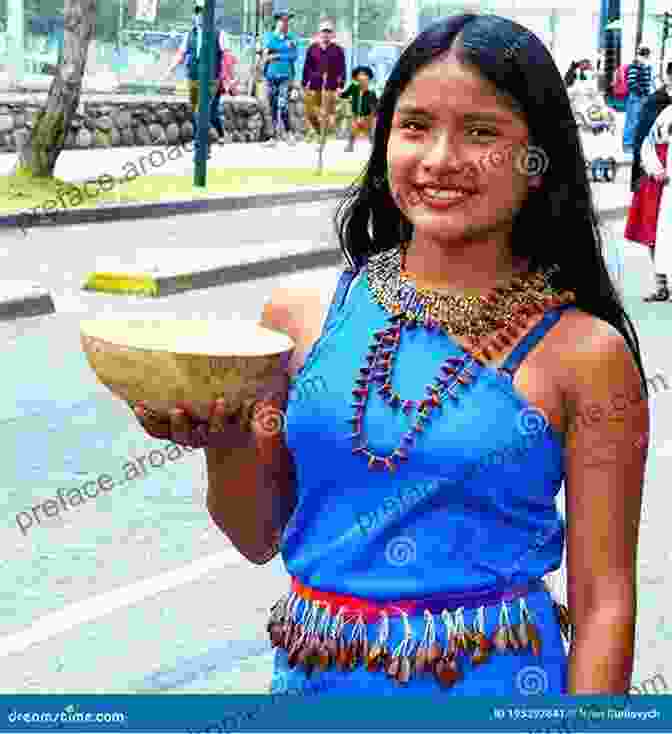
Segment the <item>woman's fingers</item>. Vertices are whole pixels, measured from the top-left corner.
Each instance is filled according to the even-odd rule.
[[[135,416],[145,431],[152,436],[161,439],[170,439],[171,435],[171,431],[170,422],[162,418],[156,414],[148,410],[142,403],[132,406]]]
[[[194,445],[193,442],[194,427],[191,419],[184,408],[176,408],[170,411],[170,433],[175,442],[179,444]]]

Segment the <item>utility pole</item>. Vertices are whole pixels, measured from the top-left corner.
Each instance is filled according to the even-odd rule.
[[[605,92],[607,99],[607,104],[613,107],[616,103],[611,94],[611,83],[615,72],[621,64],[621,32],[618,21],[621,21],[621,4],[620,0],[605,0],[604,26],[602,26],[605,52],[604,61],[604,78]]]
[[[635,46],[635,54],[642,43],[643,26],[645,7],[645,0],[637,0],[637,19],[636,23]]]
[[[198,132],[198,149],[195,156],[194,177],[194,186],[205,187],[207,174],[207,159],[209,144],[210,112],[211,97],[210,90],[210,83],[213,77],[215,50],[214,17],[214,0],[205,0],[205,4],[202,12],[203,18],[201,30],[202,34],[202,46],[199,61]]]
[[[356,65],[357,53],[357,49],[359,38],[359,21],[360,9],[359,0],[353,0],[352,34],[351,64],[351,69],[354,69]]]
[[[667,41],[672,30],[672,13],[666,11],[663,15],[663,23],[662,38],[660,60],[660,75],[661,79],[665,79],[663,66],[665,57]]]

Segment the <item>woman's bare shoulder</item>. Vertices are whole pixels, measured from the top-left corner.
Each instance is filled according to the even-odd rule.
[[[637,385],[640,381],[640,375],[634,357],[623,335],[611,324],[593,315],[578,309],[572,309],[565,313],[553,335],[553,352],[563,366],[563,371],[567,379],[566,389],[580,399],[600,396],[605,397],[613,390],[619,391],[624,385]]]
[[[281,331],[295,339],[306,333],[313,334],[320,330],[327,310],[333,298],[340,274],[336,274],[325,282],[325,288],[310,284],[308,280],[294,287],[288,286],[276,288],[271,294],[264,307],[261,319],[261,324],[269,328]]]

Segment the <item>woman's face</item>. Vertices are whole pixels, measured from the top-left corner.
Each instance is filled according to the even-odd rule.
[[[470,240],[510,232],[513,219],[528,195],[528,187],[540,185],[540,176],[528,179],[525,154],[529,133],[525,120],[492,84],[449,52],[419,71],[401,95],[395,108],[387,152],[390,187],[398,206],[413,225],[416,239],[424,237],[447,243],[457,240]]]

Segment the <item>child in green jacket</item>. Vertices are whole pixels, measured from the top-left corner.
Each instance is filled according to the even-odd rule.
[[[340,94],[340,98],[350,98],[353,116],[349,139],[345,152],[353,152],[355,136],[359,134],[367,134],[372,145],[375,126],[375,115],[378,102],[377,96],[373,90],[369,89],[369,84],[374,75],[372,69],[366,66],[357,66],[352,73],[352,81],[348,88]]]

